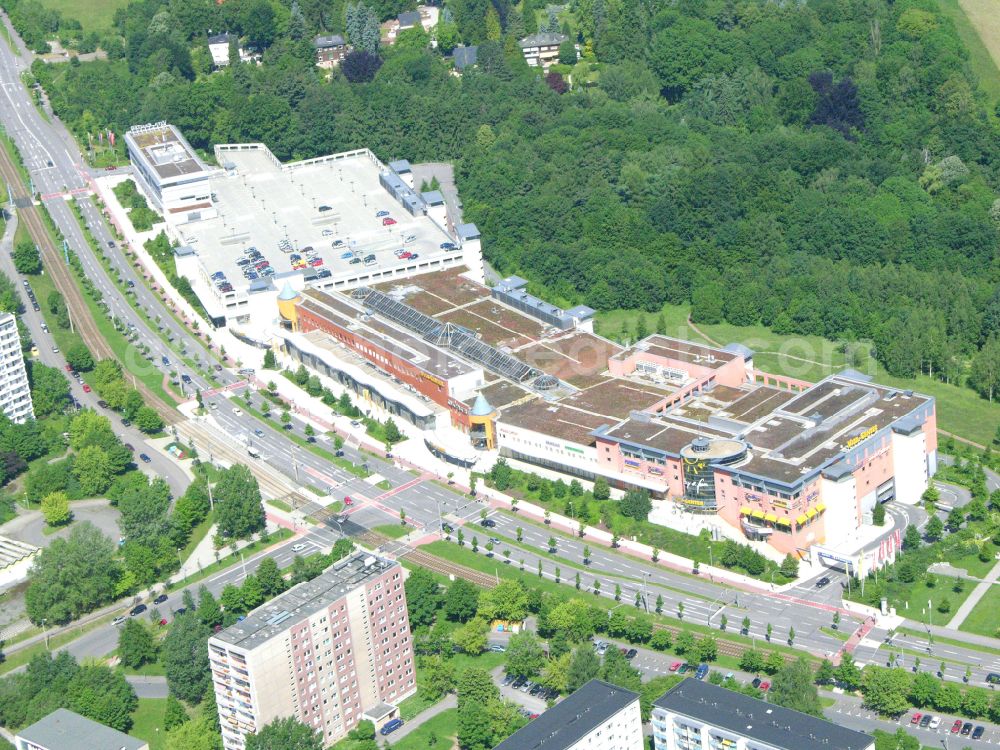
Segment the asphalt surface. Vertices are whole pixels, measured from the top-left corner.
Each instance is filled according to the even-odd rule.
[[[85,188],[88,170],[72,138],[54,115],[50,122],[40,116],[18,78],[30,58],[14,56],[5,44],[0,43],[0,122],[15,141],[32,178],[34,187],[115,315],[134,326],[140,341],[152,348],[148,361],[133,346],[121,356],[163,375],[176,369],[191,376],[191,387],[205,391],[239,382],[240,376],[227,370],[213,374],[217,383],[198,371],[214,368],[216,358],[167,313],[159,299],[146,288],[117,247],[107,247],[113,238],[91,198],[81,194],[75,198],[99,245],[124,283],[133,281],[136,302],[159,324],[149,325],[131,309],[121,289],[109,277],[86,242],[63,192]],[[786,594],[738,592],[700,577],[667,571],[611,552],[595,544],[582,584],[588,589],[596,576],[602,580],[602,595],[610,595],[616,581],[623,589],[622,601],[630,603],[646,578],[646,601],[651,609],[658,593],[666,599],[665,614],[676,614],[676,602],[684,601],[684,619],[716,624],[724,614],[734,630],[745,615],[751,617],[751,635],[764,639],[767,622],[773,625],[774,638],[784,638],[791,626],[796,630],[795,645],[820,654],[833,653],[842,643],[819,629],[829,624],[842,581],[838,576],[822,591],[808,580]],[[237,412],[240,402],[219,395],[208,398],[218,404],[210,413],[217,424],[209,445],[197,445],[200,453],[211,453],[213,445],[245,452],[251,444],[261,452],[260,460],[298,485],[311,484],[337,499],[354,494],[366,498],[351,510],[351,522],[366,527],[395,522],[402,507],[412,522],[431,531],[437,530],[439,513],[454,521],[476,522],[481,505],[427,480],[385,493],[291,442],[283,432],[258,422],[250,414]],[[548,578],[554,576],[555,560],[544,552],[550,531],[524,523],[524,543],[532,549],[522,551],[512,544],[519,522],[505,514],[493,514],[497,527],[489,531],[504,542],[496,546],[497,569],[504,564],[502,550],[510,546],[513,565],[523,557],[527,569],[536,569],[541,558]],[[361,455],[348,445],[346,457],[357,462],[366,460],[372,469],[396,487],[413,482],[413,474],[390,463]],[[582,566],[582,543],[560,538],[557,555]],[[980,654],[973,648],[959,652],[974,667],[974,682],[984,675]],[[146,467],[171,478],[172,487],[180,483],[170,461]],[[306,539],[311,543],[329,543],[334,531],[311,529]],[[87,642],[78,647],[88,655],[107,654],[109,637],[103,645]],[[210,580],[210,589],[243,576],[237,568]],[[96,398],[74,387],[74,395],[87,404],[96,403]],[[562,580],[571,581],[576,570],[562,562]],[[195,369],[179,363],[181,353],[199,365]],[[891,507],[890,513],[907,515],[921,511]],[[291,559],[284,547],[268,554]],[[38,334],[40,352],[48,349],[44,334]],[[28,309],[28,327],[41,323]],[[853,622],[846,617],[840,627],[853,630]],[[302,423],[294,422],[293,430],[302,437]],[[483,528],[479,539],[484,546],[489,535]],[[142,438],[125,432],[129,443]],[[58,358],[42,359],[58,367]],[[170,345],[160,335],[170,336]]]

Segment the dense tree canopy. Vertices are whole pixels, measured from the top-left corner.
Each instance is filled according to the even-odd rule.
[[[501,273],[521,273],[553,301],[656,311],[665,303],[691,304],[694,321],[766,325],[781,333],[868,340],[890,374],[962,380],[977,349],[998,332],[997,238],[1000,143],[952,21],[922,0],[769,3],[572,0],[572,21],[586,64],[599,63],[596,75],[561,96],[524,64],[515,40],[539,25],[540,2],[449,0],[439,38],[479,45],[478,65],[455,78],[422,33],[403,33],[393,49],[370,44],[370,20],[388,18],[413,3],[401,0],[358,3],[283,2],[138,0],[116,13],[106,60],[71,66],[34,66],[58,113],[82,139],[104,127],[120,132],[135,123],[165,119],[179,126],[195,147],[208,150],[216,143],[262,139],[282,160],[369,146],[382,159],[454,160],[466,215],[483,233],[485,255]],[[227,28],[263,54],[262,66],[237,65],[213,74],[201,41],[207,28]],[[359,50],[328,80],[315,67],[308,32],[345,31]],[[998,347],[967,375],[985,396],[993,395]]]

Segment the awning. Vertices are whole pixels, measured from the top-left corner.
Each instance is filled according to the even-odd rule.
[[[800,526],[805,524],[807,522],[808,518],[805,514],[800,514],[796,519],[796,524]]]
[[[740,514],[744,516],[747,516],[751,514],[751,509],[747,506],[742,506],[740,510]]]
[[[759,519],[763,519],[765,515],[762,509],[756,509],[754,510],[753,510],[751,515],[755,518]]]
[[[821,513],[825,511],[826,507],[825,503],[821,502],[815,506],[815,511],[816,509],[817,513]]]
[[[791,527],[791,520],[787,518],[782,517],[777,520],[777,525],[786,526]]]
[[[806,511],[806,515],[807,515],[809,519],[811,519],[815,518],[818,513],[817,512],[815,508],[811,508]]]
[[[770,523],[776,523],[777,519],[777,518],[776,514],[770,513],[769,513],[765,515],[764,520]]]

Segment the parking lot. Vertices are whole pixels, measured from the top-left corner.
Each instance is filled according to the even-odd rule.
[[[356,273],[361,269],[384,269],[454,255],[458,248],[450,245],[453,239],[427,217],[410,215],[379,182],[379,165],[365,154],[327,161],[317,160],[280,166],[269,159],[264,151],[226,151],[226,172],[212,180],[212,196],[219,215],[181,224],[177,229],[181,243],[193,247],[204,275],[219,295],[247,290],[254,282],[267,282],[270,277],[296,272],[316,281]]]

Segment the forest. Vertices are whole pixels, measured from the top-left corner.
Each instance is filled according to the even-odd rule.
[[[368,8],[331,0],[138,0],[116,14],[105,61],[33,67],[58,113],[86,145],[89,134],[162,118],[180,126],[195,147],[209,151],[215,142],[264,141],[283,160],[369,146],[381,159],[454,161],[466,218],[481,228],[486,258],[502,273],[519,273],[555,302],[658,311],[664,303],[690,304],[694,322],[768,325],[778,333],[872,340],[877,358],[892,375],[926,374],[971,385],[988,398],[1000,383],[1000,293],[997,289],[1000,153],[996,114],[980,90],[954,26],[932,0],[809,0],[805,3],[739,0],[576,0],[549,15],[536,0],[448,0],[436,29],[403,31],[392,47],[357,52],[329,77],[315,66],[311,35],[324,30],[363,36],[366,18],[388,19],[414,2],[380,0]],[[538,28],[561,29],[579,44],[580,63],[556,65],[547,77],[523,63],[516,39]],[[237,64],[212,72],[205,30],[226,28],[262,54],[262,65]],[[456,77],[445,54],[459,41],[478,45],[478,65]]]

